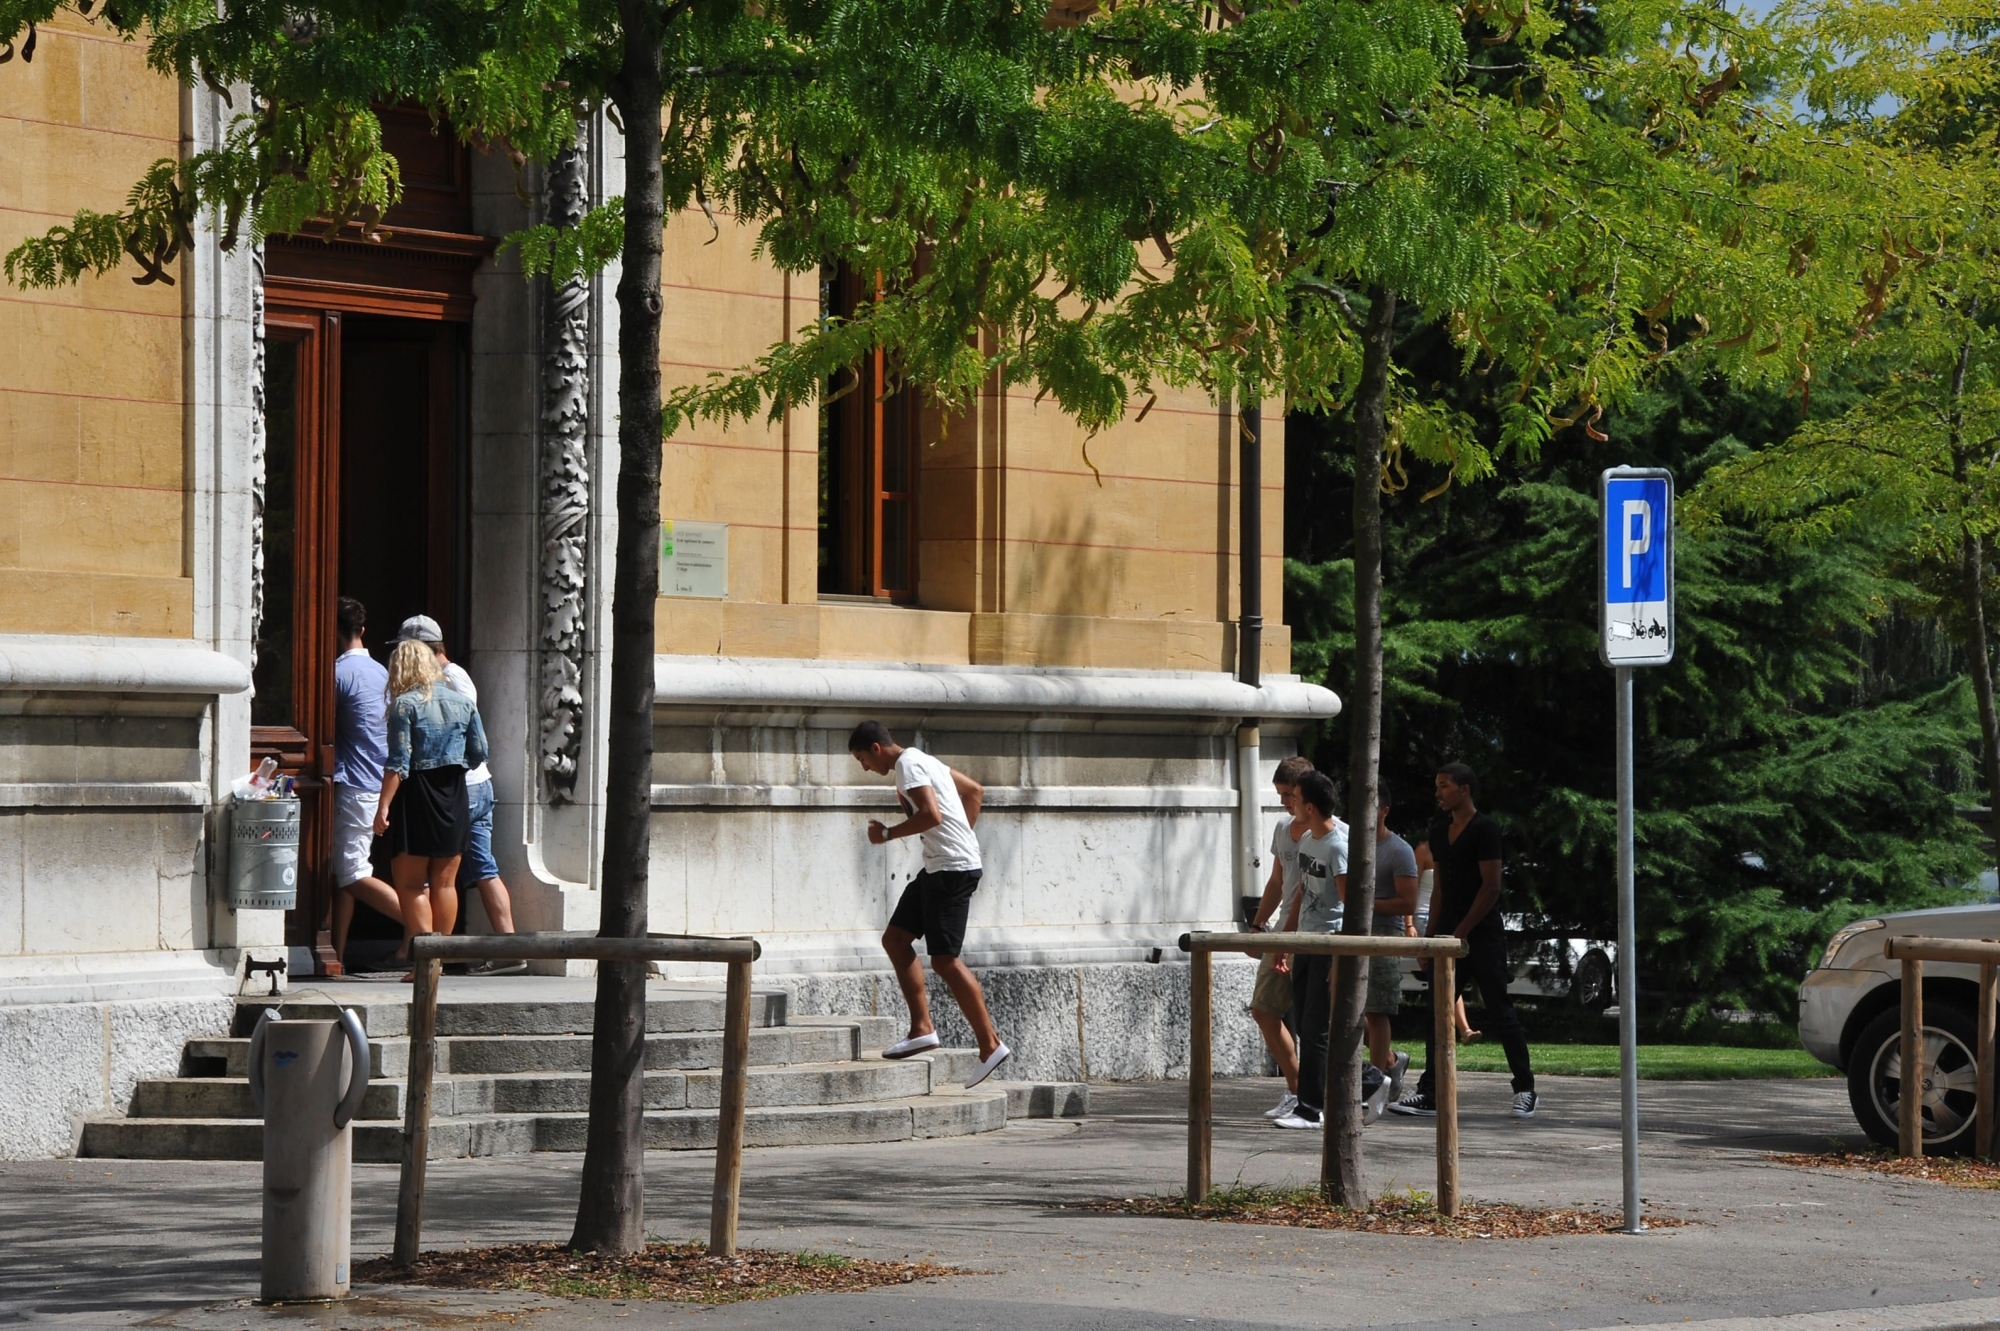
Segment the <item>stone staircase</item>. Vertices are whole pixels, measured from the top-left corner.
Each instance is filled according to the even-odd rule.
[[[1079,1117],[1087,1111],[1087,1088],[1079,1083],[989,1082],[969,1092],[960,1085],[978,1058],[971,1050],[945,1050],[895,1063],[876,1052],[902,1033],[889,1017],[789,1017],[784,992],[754,993],[745,1138],[753,1146],[873,1142],[971,1134],[1003,1128],[1009,1117]],[[447,977],[441,985],[430,1153],[433,1159],[580,1150],[585,1146],[594,986],[592,980],[525,976],[494,978]],[[262,1122],[250,1098],[247,1076],[249,1034],[265,1008],[276,1005],[284,1019],[329,1018],[342,1006],[356,1009],[369,1036],[373,1079],[354,1124],[356,1161],[398,1161],[410,1058],[408,985],[337,979],[297,988],[280,998],[240,999],[230,1035],[187,1041],[179,1077],[138,1082],[125,1116],[91,1118],[84,1124],[78,1154],[87,1157],[254,1160],[261,1157]],[[717,1134],[723,1007],[721,989],[657,981],[648,984],[646,1134],[649,1149],[712,1148]]]

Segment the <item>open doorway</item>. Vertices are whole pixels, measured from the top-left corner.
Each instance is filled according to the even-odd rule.
[[[420,612],[438,620],[449,643],[462,643],[469,603],[469,489],[465,327],[457,322],[343,313],[274,303],[267,318],[267,422],[263,596],[253,708],[253,761],[269,753],[300,783],[303,817],[299,905],[287,918],[287,943],[313,951],[316,971],[339,973],[327,934],[333,886],[327,879],[334,735],[332,669],[337,650],[333,611],[339,596],[354,596],[368,608],[368,649],[385,662],[401,621]],[[360,942],[394,940],[400,932],[394,922],[361,908],[351,937]]]

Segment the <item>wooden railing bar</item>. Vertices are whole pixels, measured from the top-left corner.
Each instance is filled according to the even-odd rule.
[[[755,939],[688,936],[605,937],[582,932],[541,932],[494,935],[419,935],[411,940],[411,956],[456,960],[562,960],[728,962],[758,960],[762,950]]]
[[[1178,946],[1190,956],[1190,1041],[1187,1176],[1186,1196],[1191,1204],[1205,1199],[1212,1185],[1212,1084],[1213,1080],[1212,955],[1217,952],[1299,954],[1429,958],[1433,963],[1434,1050],[1432,1074],[1437,1116],[1438,1207],[1442,1215],[1456,1216],[1459,1203],[1454,960],[1468,952],[1468,943],[1454,937],[1433,938],[1309,933],[1212,933],[1196,931],[1181,935]]]
[[[751,965],[762,953],[756,939],[666,935],[629,938],[580,933],[543,932],[484,936],[415,935],[408,944],[414,972],[410,1060],[394,1248],[394,1264],[408,1268],[420,1253],[430,1114],[434,1082],[438,994],[442,961],[483,959],[724,962],[728,964],[715,1178],[712,1196],[710,1247],[718,1256],[736,1253],[747,1092],[748,1048],[752,1002]]]

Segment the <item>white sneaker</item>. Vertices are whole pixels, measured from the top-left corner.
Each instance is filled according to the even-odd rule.
[[[923,1035],[911,1036],[896,1042],[885,1048],[881,1053],[884,1058],[892,1060],[904,1059],[925,1051],[937,1048],[941,1045],[940,1036],[934,1031]]]
[[[1390,1090],[1388,1101],[1391,1105],[1398,1103],[1404,1098],[1404,1078],[1411,1061],[1408,1052],[1397,1052],[1394,1056],[1392,1069],[1389,1074]]]
[[[1298,1098],[1296,1094],[1287,1091],[1274,1108],[1265,1111],[1264,1117],[1274,1120],[1287,1116],[1295,1109],[1298,1103]]]
[[[1305,1117],[1296,1109],[1274,1121],[1274,1126],[1281,1129],[1296,1130],[1317,1129],[1321,1127],[1321,1121],[1317,1116],[1310,1118]]]
[[[1011,1056],[1011,1051],[1007,1045],[1000,1043],[992,1054],[982,1061],[972,1074],[963,1084],[965,1089],[972,1089],[989,1077],[995,1070]]]
[[[1390,1084],[1389,1077],[1385,1073],[1376,1084],[1372,1092],[1365,1096],[1362,1103],[1364,1126],[1372,1125],[1380,1119],[1389,1100]]]

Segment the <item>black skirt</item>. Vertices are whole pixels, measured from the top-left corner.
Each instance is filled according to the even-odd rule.
[[[468,842],[470,823],[464,766],[449,766],[416,771],[401,782],[391,805],[388,829],[384,838],[389,853],[444,858],[464,855]]]

